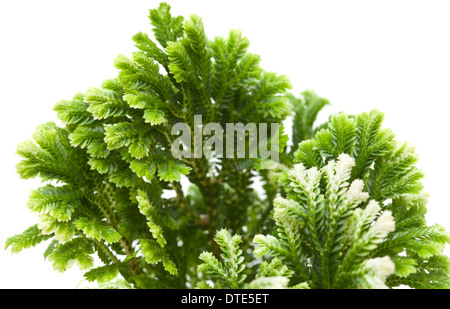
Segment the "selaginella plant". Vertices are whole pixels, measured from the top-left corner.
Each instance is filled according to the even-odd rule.
[[[277,174],[282,193],[274,199],[273,218],[275,226],[271,234],[255,236],[252,240],[256,247],[253,252],[255,258],[269,259],[260,264],[259,272],[265,277],[264,286],[281,284],[279,277],[289,278],[291,287],[304,288],[382,288],[404,286],[415,288],[450,288],[450,259],[441,253],[450,239],[450,235],[438,224],[428,226],[425,219],[427,198],[420,181],[424,174],[414,166],[418,157],[411,144],[395,142],[392,130],[380,128],[384,115],[377,110],[352,117],[342,114],[333,115],[327,125],[317,131],[314,137],[300,142],[294,154],[294,165]],[[211,253],[203,253],[200,258],[205,262],[198,269],[213,276],[215,286],[226,286],[232,288],[245,279],[241,276],[236,279],[234,273],[244,270],[245,264],[234,266],[222,266]],[[236,250],[222,247],[228,260]],[[242,282],[239,287],[247,287]],[[256,282],[252,281],[250,285],[255,286]]]
[[[18,174],[25,179],[39,177],[47,184],[30,193],[28,207],[40,215],[40,222],[6,241],[13,253],[48,240],[45,256],[58,271],[64,271],[77,262],[88,281],[96,281],[103,287],[140,288],[377,288],[404,285],[419,288],[449,287],[449,259],[441,253],[450,236],[439,225],[427,226],[425,221],[426,201],[420,182],[422,174],[414,165],[418,158],[409,144],[396,144],[392,131],[381,128],[383,114],[377,111],[352,117],[342,114],[332,116],[328,122],[315,128],[315,118],[328,101],[307,90],[298,97],[286,92],[291,86],[287,77],[264,71],[260,66],[260,56],[246,52],[250,42],[237,31],[231,31],[227,38],[217,37],[211,41],[206,37],[201,19],[194,15],[187,19],[171,16],[169,4],[162,3],[158,8],[149,10],[154,40],[147,34],[139,33],[132,37],[138,50],[131,57],[119,56],[114,63],[119,72],[117,77],[105,81],[100,88],[92,88],[68,101],[60,101],[54,108],[64,127],[51,122],[38,127],[31,140],[19,145],[17,152],[23,159],[17,166]],[[223,142],[233,146],[226,156],[204,155],[195,151],[208,143],[206,124],[216,123],[215,131],[229,124],[255,124],[259,136],[263,133],[260,124],[281,124],[291,114],[293,130],[289,149],[283,129],[269,132],[266,145],[279,156],[278,163],[264,156],[238,156],[239,140],[222,132],[217,134]],[[189,131],[189,142],[179,145],[172,128],[182,122]],[[184,156],[173,156],[173,145],[182,146]],[[253,144],[247,141],[244,153],[250,153]],[[103,265],[94,265],[95,256]]]

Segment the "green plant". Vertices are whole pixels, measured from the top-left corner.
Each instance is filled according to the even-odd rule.
[[[258,158],[225,158],[191,157],[173,158],[170,147],[178,136],[172,135],[171,127],[178,122],[187,123],[193,135],[197,128],[194,116],[202,116],[202,123],[217,122],[225,127],[225,123],[280,123],[290,112],[289,99],[283,95],[291,85],[286,77],[262,70],[259,65],[260,56],[246,52],[250,42],[237,31],[231,31],[228,38],[218,37],[211,41],[206,37],[201,19],[194,15],[187,19],[171,16],[169,6],[163,2],[158,8],[150,10],[150,19],[157,44],[147,34],[139,33],[132,37],[138,49],[130,58],[119,56],[114,63],[119,72],[118,77],[105,81],[100,88],[92,88],[83,94],[77,94],[72,100],[58,102],[54,109],[65,127],[61,128],[51,122],[39,127],[31,140],[19,145],[17,153],[24,158],[16,168],[22,178],[39,177],[49,184],[32,192],[28,205],[31,210],[41,215],[41,222],[20,235],[8,239],[7,244],[15,252],[48,239],[53,239],[45,255],[59,271],[64,271],[76,260],[82,269],[90,269],[93,265],[92,255],[96,252],[106,266],[88,271],[85,278],[102,282],[120,273],[124,278],[138,287],[160,286],[165,287],[184,287],[195,284],[198,257],[202,250],[210,249],[218,253],[214,240],[215,230],[226,227],[239,234],[248,221],[256,228],[259,220],[257,210],[268,208],[270,204],[259,198],[251,186],[258,169],[268,161]],[[187,175],[189,185],[182,188],[182,175]],[[200,142],[193,137],[192,149]]]
[[[231,31],[228,38],[218,37],[211,41],[206,37],[201,19],[194,15],[187,19],[171,16],[169,5],[164,3],[149,11],[155,42],[147,34],[139,33],[132,37],[138,50],[129,58],[120,55],[114,63],[119,75],[67,101],[60,101],[54,108],[64,128],[50,122],[38,127],[31,140],[19,145],[17,152],[23,159],[17,166],[18,174],[24,179],[39,177],[47,184],[31,193],[27,207],[40,215],[40,222],[6,241],[6,247],[15,253],[49,240],[45,256],[58,271],[64,271],[77,262],[89,281],[97,281],[101,287],[142,288],[259,288],[272,287],[317,288],[392,287],[402,284],[420,288],[449,287],[449,260],[441,253],[450,236],[439,225],[428,227],[425,222],[426,200],[420,181],[422,174],[414,165],[418,157],[408,144],[396,145],[392,131],[381,128],[383,114],[376,111],[351,117],[344,114],[333,115],[325,124],[314,126],[318,113],[329,102],[308,90],[298,97],[286,92],[292,87],[287,77],[264,71],[259,65],[260,56],[246,52],[250,42],[237,31]],[[230,157],[199,156],[195,150],[209,140],[204,136],[195,134],[202,128],[196,121],[200,115],[203,123],[216,123],[223,127],[228,123],[280,124],[293,114],[292,147],[287,147],[287,137],[283,131],[272,131],[266,143],[279,154],[279,164],[262,156],[238,158],[236,141]],[[179,136],[171,133],[176,123],[186,123],[192,142],[187,145],[190,155],[176,158],[172,154],[172,147]],[[102,261],[102,266],[94,267],[94,255]],[[245,142],[246,154],[252,149],[251,142]],[[256,186],[255,179],[263,180],[261,187]],[[113,282],[120,275],[124,281]],[[230,139],[222,132],[222,140]]]
[[[391,287],[402,285],[407,285],[417,288],[449,288],[449,261],[448,257],[441,255],[446,243],[450,242],[450,235],[439,225],[427,226],[425,218],[426,210],[427,196],[420,181],[424,174],[414,166],[418,159],[413,146],[407,143],[400,143],[394,140],[394,133],[390,130],[381,128],[384,114],[375,110],[369,113],[363,113],[354,117],[349,117],[343,114],[336,115],[331,118],[328,128],[317,132],[315,138],[310,140],[301,142],[295,154],[294,162],[299,162],[308,167],[316,167],[320,168],[343,153],[347,154],[354,158],[354,164],[349,179],[350,183],[356,179],[361,179],[371,199],[377,201],[382,210],[392,212],[396,226],[394,231],[370,253],[369,257],[389,256],[395,264],[395,274],[387,278],[386,284]],[[335,236],[334,243],[327,247],[331,248],[339,242],[340,238]]]
[[[352,117],[342,114],[333,115],[328,124],[317,131],[314,138],[302,141],[294,153],[294,166],[278,175],[278,181],[285,197],[277,196],[274,200],[273,219],[276,225],[270,235],[256,235],[252,241],[256,245],[253,258],[263,258],[272,261],[260,263],[263,273],[275,277],[282,276],[290,279],[291,287],[330,288],[385,288],[405,285],[414,288],[450,288],[450,259],[442,253],[445,245],[450,242],[450,234],[440,225],[427,226],[425,218],[427,197],[420,182],[423,175],[414,165],[417,160],[417,156],[412,146],[396,142],[391,130],[380,128],[384,115],[374,110]],[[228,287],[237,287],[229,272],[224,273],[210,254],[204,254],[200,257],[206,262],[198,268],[226,282]],[[223,247],[227,257],[237,250]]]

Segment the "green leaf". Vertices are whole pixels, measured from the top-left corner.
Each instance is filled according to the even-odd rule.
[[[120,148],[124,146],[129,146],[135,139],[138,136],[142,133],[141,130],[142,129],[138,124],[126,122],[115,124],[110,126],[105,129],[106,133],[105,140],[110,150]]]
[[[322,157],[318,149],[318,141],[314,139],[306,140],[298,144],[298,149],[294,152],[294,156],[293,163],[303,163],[306,168],[310,168],[314,166],[318,167],[322,167],[324,164]]]
[[[147,224],[153,236],[161,247],[164,247],[167,243],[164,237],[163,233],[163,229],[158,219],[159,216],[156,209],[150,201],[147,193],[139,189],[138,188],[136,198],[138,202],[140,211],[148,220]]]
[[[85,273],[84,276],[86,280],[91,282],[96,281],[100,283],[102,283],[109,282],[118,276],[119,270],[117,264],[110,264],[112,265],[108,265],[100,267],[94,268]]]
[[[278,239],[259,234],[253,238],[253,242],[258,245],[254,251],[255,257],[261,257],[266,255],[277,256],[288,256],[290,255],[289,251],[284,248]]]
[[[159,107],[160,106],[164,106],[164,102],[157,96],[152,92],[150,91],[134,91],[125,95],[124,94],[124,99],[132,108],[139,109],[144,109],[149,108],[153,106]]]
[[[258,278],[261,277],[288,277],[292,276],[293,272],[285,265],[283,264],[281,260],[277,258],[273,258],[269,264],[266,260],[261,263],[259,271],[256,277]]]
[[[385,252],[381,250],[405,248],[417,253],[421,258],[429,258],[432,256],[441,252],[447,243],[450,243],[450,233],[446,232],[444,228],[438,224],[430,226],[424,226],[405,229],[396,233],[391,234],[384,242],[379,245],[379,252]]]
[[[222,280],[231,288],[237,288],[241,287],[247,275],[240,273],[245,269],[245,265],[243,264],[244,258],[242,255],[242,250],[238,248],[242,240],[241,236],[237,235],[232,236],[227,230],[222,229],[215,235],[215,240],[223,253],[221,256],[223,258],[224,264],[217,259],[211,252],[205,252],[201,253],[199,258],[204,262],[197,267],[197,271],[206,273]]]
[[[81,192],[71,185],[66,185],[58,187],[47,185],[31,192],[27,206],[33,211],[41,215],[49,215],[60,221],[69,221],[74,211],[81,203]]]
[[[90,103],[87,111],[91,112],[95,119],[105,119],[111,117],[117,117],[126,114],[128,107],[127,103],[121,98],[121,95],[116,94],[112,91],[95,88],[91,88],[86,92],[85,97],[85,101]]]
[[[189,82],[195,83],[196,79],[194,75],[195,69],[189,56],[186,50],[181,41],[175,42],[169,42],[166,49],[167,54],[170,62],[169,66],[170,72],[178,83]]]
[[[316,135],[317,142],[322,155],[328,158],[337,158],[342,153],[351,154],[355,141],[357,129],[356,131],[356,122],[345,114],[341,113],[332,116],[327,130],[320,130]]]
[[[121,168],[114,171],[114,172],[109,175],[109,181],[114,183],[118,188],[126,187],[128,188],[132,187],[135,183],[137,179],[136,175],[130,170],[127,168]]]
[[[168,254],[156,241],[152,240],[144,239],[140,239],[141,246],[141,250],[146,262],[150,264],[156,264],[162,261],[166,271],[173,275],[179,274],[175,264],[171,259]]]
[[[91,268],[93,265],[93,259],[91,256],[94,252],[92,245],[90,241],[83,237],[78,237],[66,242],[58,245],[47,258],[51,261],[55,270],[62,272],[66,271],[69,268],[76,262],[79,266],[81,270],[85,270]]]
[[[371,196],[378,200],[383,200],[396,197],[401,194],[408,193],[418,193],[424,188],[420,181],[424,176],[422,172],[413,165],[418,161],[418,157],[414,147],[407,143],[403,143],[389,154],[376,160],[374,168],[370,175],[368,182]]]
[[[352,171],[352,178],[363,178],[366,174],[372,164],[377,158],[385,155],[394,149],[395,145],[393,132],[388,129],[381,129],[381,125],[384,118],[384,114],[376,110],[373,110],[369,113],[363,113],[356,116],[357,130],[355,145],[352,156],[356,159],[355,167]]]
[[[91,158],[87,161],[90,166],[92,170],[95,170],[101,174],[107,174],[105,173],[111,174],[117,170],[118,168],[118,164],[114,159],[106,158],[107,159],[99,158]]]
[[[219,277],[225,280],[227,280],[227,278],[228,274],[223,265],[211,252],[205,252],[207,251],[200,253],[199,259],[203,261],[204,262],[197,267],[197,271],[200,273],[204,272],[205,273]]]
[[[130,155],[134,158],[140,159],[148,155],[150,150],[151,142],[150,138],[143,136],[139,136],[129,147],[129,151]]]
[[[109,243],[113,243],[118,241],[122,237],[116,230],[109,226],[104,224],[104,222],[93,219],[89,219],[81,217],[74,221],[74,225],[86,235],[86,237],[98,240],[103,240]]]
[[[82,158],[82,154],[71,146],[69,142],[67,130],[56,126],[54,122],[49,122],[38,127],[33,134],[33,141],[29,141],[19,144],[16,153],[24,159],[17,164],[17,172],[24,178],[33,178],[39,175],[44,181],[49,180],[61,181],[67,183],[74,183],[83,182],[82,175],[83,171]]]
[[[146,180],[151,180],[155,174],[156,170],[156,166],[154,162],[147,158],[143,159],[140,160],[136,159],[135,159],[131,161],[130,166],[131,170],[139,177],[145,177],[148,179]]]
[[[293,145],[292,152],[296,151],[299,143],[303,141],[313,137],[314,133],[314,124],[317,118],[318,114],[325,106],[329,104],[329,101],[323,98],[318,97],[314,91],[308,90],[303,92],[302,93],[302,98],[297,98],[291,94],[287,96],[292,104],[294,112],[294,116],[292,124],[293,126],[293,132],[292,137]]]
[[[60,222],[55,218],[49,215],[43,215],[39,217],[41,221],[38,226],[41,230],[43,234],[50,235],[54,233],[56,239],[62,242],[66,242],[70,240],[74,236],[75,232],[75,228],[72,222]]]
[[[144,114],[144,118],[146,123],[150,123],[152,125],[158,125],[167,122],[167,120],[163,111],[155,108],[149,108],[145,110]]]
[[[189,45],[193,52],[193,59],[195,63],[199,73],[200,78],[201,78],[205,85],[208,85],[210,81],[212,72],[211,57],[212,56],[208,45],[208,39],[205,33],[203,25],[202,20],[199,16],[195,15],[191,15],[189,19],[185,21],[184,25],[184,29],[186,36],[187,41]]]
[[[168,59],[166,54],[159,48],[157,46],[149,37],[147,34],[140,32],[133,36],[133,40],[136,44],[137,47],[141,50],[146,53],[147,56],[154,59],[164,66],[168,66]]]
[[[417,264],[416,260],[409,258],[399,258],[394,260],[395,266],[395,275],[401,277],[406,277],[413,273],[417,273],[417,267],[416,269]]]
[[[83,125],[92,124],[95,120],[90,112],[88,111],[89,103],[84,102],[84,96],[82,93],[78,93],[71,101],[64,100],[57,103],[53,109],[57,113],[57,117],[62,121],[68,124],[72,124]]]
[[[70,144],[75,147],[87,148],[87,152],[94,157],[101,158],[105,158],[109,155],[110,151],[108,150],[107,145],[104,141],[104,131],[100,126],[92,127],[78,126],[69,136]]]
[[[149,17],[154,28],[152,30],[154,34],[157,41],[165,48],[169,42],[175,41],[181,36],[183,32],[182,24],[184,17],[180,16],[173,18],[170,12],[170,5],[166,3],[162,2],[157,9],[151,9]]]
[[[5,243],[5,251],[9,247],[11,247],[11,253],[17,253],[27,248],[33,247],[42,242],[54,236],[52,235],[44,235],[38,227],[37,225],[33,225],[20,234],[15,235],[8,238]]]
[[[178,181],[181,179],[181,175],[187,175],[191,169],[191,168],[185,165],[186,164],[179,163],[176,161],[168,161],[161,163],[158,167],[158,176],[160,180],[170,182],[174,181]]]
[[[128,263],[131,259],[135,258],[137,252],[132,254],[127,256],[123,261],[91,269],[83,275],[86,279],[86,280],[91,282],[96,281],[100,284],[110,282],[119,275],[119,268]]]
[[[113,92],[118,96],[123,96],[125,90],[120,81],[118,78],[111,78],[113,79],[108,79],[102,82],[101,88],[106,89],[104,90],[109,90]]]

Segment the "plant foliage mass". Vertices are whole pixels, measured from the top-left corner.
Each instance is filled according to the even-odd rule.
[[[421,183],[422,173],[415,165],[418,157],[412,145],[397,142],[392,131],[382,127],[383,113],[375,110],[357,115],[335,114],[324,124],[316,125],[317,115],[329,102],[308,90],[297,96],[287,92],[292,88],[287,77],[260,68],[260,56],[248,52],[249,40],[235,29],[226,37],[207,38],[201,18],[195,15],[186,18],[171,15],[169,4],[164,3],[149,12],[153,34],[139,33],[132,37],[137,50],[129,57],[120,54],[114,62],[119,75],[57,104],[54,109],[62,125],[49,122],[38,127],[30,140],[19,145],[16,153],[23,159],[17,166],[17,172],[23,179],[40,178],[44,184],[31,192],[27,207],[39,216],[39,222],[7,240],[5,245],[14,253],[45,242],[47,246],[44,256],[57,271],[64,271],[76,264],[85,272],[85,278],[104,287],[133,288],[388,288],[405,285],[415,288],[449,288],[449,258],[441,253],[450,237],[441,225],[428,226],[425,219],[427,198]],[[172,125],[182,122],[188,125],[192,134],[192,145],[185,145],[190,152],[207,139],[196,140],[193,133],[202,128],[193,120],[200,115],[203,123],[218,123],[223,127],[228,123],[282,123],[292,115],[291,143],[287,148],[287,133],[278,131],[280,163],[261,157],[254,158],[193,156],[175,158],[170,152],[176,136],[171,134]]]

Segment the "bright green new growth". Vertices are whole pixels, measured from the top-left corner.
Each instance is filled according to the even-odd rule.
[[[209,252],[203,252],[200,256],[200,258],[204,263],[198,266],[198,271],[210,274],[223,280],[228,287],[232,288],[239,288],[246,278],[246,274],[241,274],[245,267],[243,264],[244,258],[242,255],[242,251],[239,246],[243,239],[238,235],[231,236],[226,230],[220,230],[216,235],[215,240],[218,244],[223,252],[221,256],[224,261],[224,265]]]
[[[17,166],[18,174],[24,179],[40,177],[46,184],[30,193],[28,208],[40,216],[40,222],[7,240],[6,245],[15,253],[49,240],[44,256],[60,272],[77,263],[88,281],[96,281],[103,288],[379,288],[406,285],[416,288],[450,288],[450,261],[442,252],[450,237],[440,225],[427,226],[425,220],[427,195],[422,192],[421,172],[414,166],[418,158],[410,145],[395,143],[392,131],[381,128],[383,114],[376,111],[352,117],[339,113],[318,127],[314,126],[318,113],[329,102],[306,90],[299,98],[285,92],[291,87],[287,77],[264,71],[259,65],[260,56],[246,52],[250,42],[237,31],[231,31],[227,38],[217,37],[211,40],[206,37],[201,19],[194,15],[187,19],[171,16],[169,5],[163,3],[156,9],[152,9],[149,16],[155,41],[143,32],[132,37],[138,50],[131,57],[119,56],[114,63],[119,75],[67,101],[58,102],[54,108],[64,127],[49,122],[37,128],[31,139],[19,145],[17,152],[23,159]],[[193,115],[201,115],[203,124],[217,122],[223,127],[228,123],[281,123],[292,113],[292,147],[286,148],[287,136],[280,132],[280,163],[275,169],[263,169],[274,162],[260,158],[173,158],[170,147],[177,136],[171,134],[171,127],[178,122],[187,123],[193,135],[196,129]],[[192,139],[191,149],[204,142]],[[261,189],[255,186],[254,179],[262,180]],[[103,265],[93,265],[97,256]]]
[[[219,245],[222,252],[221,257],[224,263],[220,261],[210,252],[204,252],[200,255],[200,259],[204,262],[198,266],[198,272],[206,275],[210,275],[214,280],[213,288],[230,288],[234,289],[243,288],[253,289],[268,288],[278,289],[287,287],[289,281],[287,277],[292,274],[287,267],[282,264],[276,257],[269,263],[265,262],[261,263],[260,268],[255,278],[250,283],[245,283],[247,275],[242,273],[246,267],[244,263],[244,258],[242,255],[242,250],[238,247],[242,242],[242,237],[238,235],[231,236],[229,232],[224,229],[218,231],[215,240]],[[197,288],[211,288],[211,286],[205,281],[201,281],[197,284]],[[295,286],[295,288],[310,288],[306,283]]]

